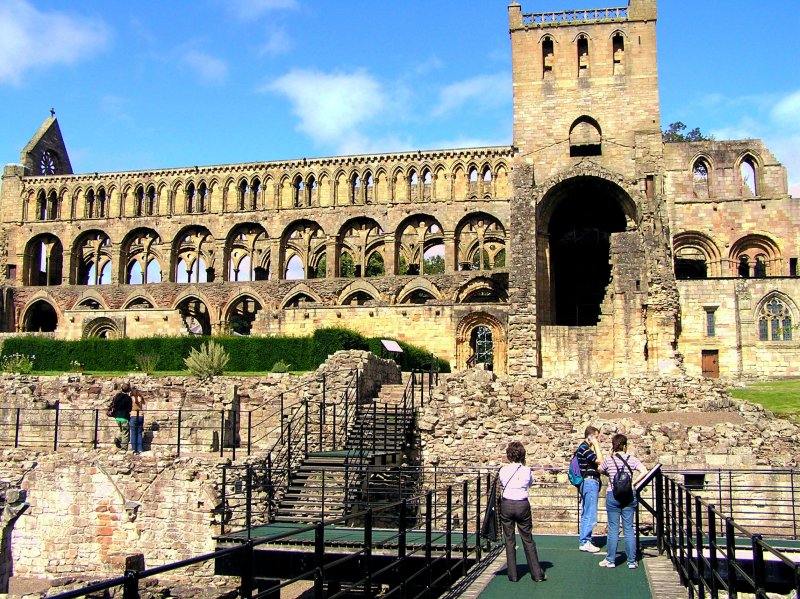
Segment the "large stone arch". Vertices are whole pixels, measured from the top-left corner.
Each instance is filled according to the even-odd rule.
[[[63,245],[59,237],[51,233],[44,233],[35,236],[26,244],[23,262],[23,283],[30,286],[50,286],[61,285],[63,274]]]
[[[224,320],[227,326],[227,332],[237,335],[251,335],[254,324],[258,317],[258,313],[267,305],[261,296],[252,289],[246,289],[236,295],[222,310]]]
[[[210,307],[216,305],[211,302],[195,289],[190,289],[174,301],[173,309],[178,310],[185,326],[190,335],[211,335],[214,326],[218,324],[217,314]]]
[[[48,296],[43,295],[39,295],[31,299],[22,312],[20,321],[23,332],[55,332],[62,317],[62,315],[55,301]]]
[[[722,260],[718,245],[708,236],[698,231],[687,231],[676,234],[673,238],[674,271],[677,279],[700,279],[723,276]]]
[[[570,326],[595,326],[599,320],[601,307],[611,275],[610,251],[611,236],[636,227],[640,217],[636,203],[621,183],[599,173],[584,173],[578,172],[553,182],[542,195],[537,208],[537,243],[536,254],[538,270],[536,280],[540,323]]]

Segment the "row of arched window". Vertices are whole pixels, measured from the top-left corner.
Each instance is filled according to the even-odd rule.
[[[113,199],[114,210],[125,216],[149,216],[167,214],[196,214],[222,210],[226,212],[286,208],[459,200],[509,198],[511,193],[506,162],[486,163],[459,164],[448,170],[443,166],[429,166],[398,168],[392,171],[382,168],[297,173],[275,177],[269,174],[220,180],[216,177],[172,183],[144,183],[123,188],[121,199],[116,186],[102,184],[70,191],[65,187],[59,190],[41,188],[31,193],[23,204],[23,220],[55,220],[61,218],[106,218],[111,216]],[[67,214],[63,214],[65,198],[71,199]]]
[[[580,32],[574,39],[572,50],[574,54],[574,61],[557,61],[556,54],[558,41],[551,35],[543,35],[540,41],[542,60],[542,79],[551,79],[555,77],[557,64],[569,64],[570,62],[574,65],[571,76],[580,78],[590,76],[593,60],[590,56],[590,49],[593,44],[590,36],[586,33]],[[625,56],[625,33],[619,30],[610,35],[610,42],[607,48],[607,53],[603,59],[607,61],[611,71],[615,75],[624,75],[626,63]]]
[[[473,213],[463,218],[447,241],[441,225],[435,218],[424,215],[407,217],[394,232],[387,234],[375,220],[363,217],[349,220],[334,236],[328,236],[319,224],[310,220],[295,221],[277,238],[270,237],[262,224],[246,223],[235,226],[223,241],[217,241],[206,227],[188,226],[170,242],[164,242],[154,229],[141,228],[131,231],[116,248],[106,233],[99,230],[85,231],[72,243],[67,281],[71,284],[84,285],[111,284],[114,280],[112,269],[114,264],[122,265],[117,277],[123,284],[147,284],[168,281],[180,283],[210,282],[220,278],[227,281],[251,281],[275,279],[308,279],[332,276],[354,278],[390,275],[436,275],[445,272],[445,264],[453,261],[448,270],[488,270],[506,268],[506,231],[499,219],[484,213]],[[64,247],[57,235],[46,233],[31,238],[25,249],[24,284],[33,286],[60,285],[64,280]]]
[[[289,309],[330,305],[351,307],[383,302],[400,305],[415,304],[424,304],[430,301],[443,301],[465,304],[507,302],[507,291],[489,277],[478,277],[465,283],[452,295],[446,295],[431,281],[419,278],[411,281],[390,298],[366,281],[358,281],[349,285],[339,294],[334,303],[326,302],[309,286],[302,283],[296,286],[273,306],[254,294],[245,292],[233,299],[219,310],[224,323],[229,329],[221,332],[249,335],[258,313],[266,306],[271,309]],[[188,334],[210,335],[213,323],[208,301],[197,295],[188,295],[176,301],[175,305],[161,306],[145,295],[134,294],[123,303],[122,310],[136,310],[162,308],[179,310]],[[53,303],[47,299],[37,298],[23,310],[22,318],[23,330],[27,332],[52,332],[58,327],[58,316]],[[71,309],[103,310],[108,309],[101,296],[80,299]]]
[[[726,277],[755,278],[762,278],[774,276],[797,276],[797,258],[789,258],[788,273],[778,244],[764,234],[753,234],[744,236],[732,244],[729,251],[723,255],[717,243],[708,236],[700,232],[690,231],[675,235],[673,243],[675,276],[679,279],[700,279]]]
[[[759,161],[750,153],[744,153],[735,164],[737,179],[736,183],[741,197],[755,197],[760,195],[760,174]],[[693,197],[703,199],[714,197],[720,195],[715,190],[715,178],[710,159],[704,156],[699,156],[692,164],[692,187]]]

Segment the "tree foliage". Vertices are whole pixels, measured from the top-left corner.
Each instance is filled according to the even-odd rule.
[[[702,141],[713,141],[715,137],[704,135],[697,126],[687,132],[687,126],[680,120],[669,125],[667,129],[662,132],[662,138],[665,143],[693,142]]]

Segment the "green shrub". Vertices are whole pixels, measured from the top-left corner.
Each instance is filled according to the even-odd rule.
[[[17,353],[12,354],[3,356],[0,360],[0,369],[2,372],[9,373],[25,374],[33,372],[36,355],[28,355]]]
[[[313,335],[314,351],[316,360],[319,365],[326,360],[328,356],[340,350],[369,350],[369,345],[368,340],[360,334],[349,329],[336,327],[317,329]]]
[[[180,371],[185,369],[184,358],[211,338],[198,336],[107,339],[90,338],[73,341],[56,340],[34,336],[23,336],[6,339],[1,350],[3,355],[19,354],[37,357],[30,367],[35,371],[74,371],[73,362],[79,362],[86,370],[94,372],[115,371],[152,371],[140,363],[140,356],[153,356],[157,361],[153,367],[161,371]],[[271,337],[229,336],[215,337],[214,342],[224,347],[230,357],[227,367],[228,372],[267,372],[279,361],[290,363],[293,370],[304,371],[314,370],[332,354],[341,349],[369,350],[380,356],[384,355],[379,338],[369,339],[353,331],[341,328],[318,329],[311,337]],[[430,353],[423,349],[401,342],[404,351],[402,355],[393,357],[405,371],[430,367]],[[449,363],[439,359],[440,372],[449,372]]]
[[[208,378],[215,376],[222,375],[231,357],[222,345],[210,340],[202,344],[200,350],[192,348],[189,354],[184,360],[187,368],[192,374],[201,378]]]
[[[271,373],[286,373],[290,371],[291,365],[286,363],[282,360],[278,360],[278,361],[274,363],[271,369]]]
[[[137,354],[135,358],[138,369],[142,372],[149,374],[155,372],[159,359],[159,355],[152,353],[145,353],[141,354]]]

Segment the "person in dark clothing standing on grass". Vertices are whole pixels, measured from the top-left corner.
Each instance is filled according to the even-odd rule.
[[[577,449],[576,454],[583,481],[579,488],[581,499],[581,514],[579,534],[579,550],[585,552],[596,553],[601,549],[592,543],[592,535],[593,529],[597,522],[597,512],[600,487],[600,476],[598,468],[604,459],[599,444],[599,429],[593,426],[586,426],[584,440]]]
[[[113,397],[111,406],[112,416],[118,423],[119,431],[119,435],[114,438],[114,442],[115,446],[123,451],[127,451],[130,437],[130,428],[129,421],[132,408],[132,399],[129,394],[131,386],[127,383],[123,383],[120,391]]]

